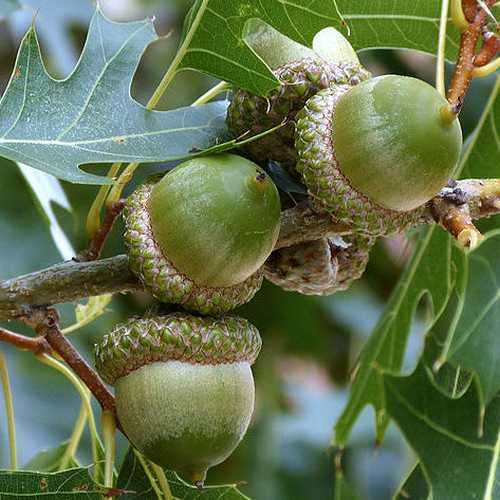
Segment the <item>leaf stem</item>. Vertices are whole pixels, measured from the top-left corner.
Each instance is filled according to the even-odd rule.
[[[116,428],[116,421],[113,413],[108,410],[104,410],[102,413],[101,421],[105,453],[104,487],[111,488],[113,487],[113,474],[116,451],[116,442],[115,438]]]
[[[452,21],[456,28],[462,33],[468,29],[469,23],[466,18],[462,6],[462,0],[451,0],[451,15]]]
[[[102,208],[104,205],[109,192],[112,186],[108,184],[100,187],[97,195],[92,204],[87,216],[86,226],[87,234],[91,239],[101,226],[100,215]],[[119,171],[122,163],[117,163],[113,163],[109,169],[107,175],[108,178],[115,178]]]
[[[208,4],[209,0],[202,0],[201,4],[194,20],[174,58],[156,89],[146,105],[146,109],[153,110],[165,93],[178,70],[180,64],[185,55]],[[121,198],[123,189],[132,178],[139,164],[138,162],[133,162],[128,165],[112,188],[108,196],[106,203],[108,205],[117,201]]]
[[[74,426],[70,441],[61,460],[59,465],[58,470],[65,470],[68,466],[71,459],[74,458],[84,430],[86,424],[88,412],[85,401],[82,398],[80,407],[80,411]]]
[[[93,413],[87,388],[83,385],[74,373],[64,364],[46,353],[43,353],[36,356],[41,362],[55,369],[68,379],[68,380],[76,389],[80,397],[82,406],[84,406],[86,411],[86,416],[89,420],[89,428],[93,427],[95,433],[95,423]],[[93,445],[92,450],[96,477],[100,476],[100,468],[97,450]]]
[[[132,178],[133,175],[140,164],[139,162],[133,162],[128,164],[115,183],[112,187],[106,201],[106,205],[108,206],[112,205],[118,201],[122,196],[122,193],[124,188]]]
[[[95,260],[99,257],[107,238],[113,227],[114,223],[124,207],[124,200],[118,200],[115,202],[107,205],[105,215],[102,223],[97,230],[95,230],[91,238],[88,246],[85,250],[75,257],[75,260],[80,261],[88,261]]]
[[[449,4],[449,0],[442,0],[441,5],[441,12],[439,30],[438,49],[436,67],[436,88],[443,97],[446,97],[445,76],[445,60],[446,38]]]
[[[180,64],[186,53],[188,48],[205,12],[209,0],[202,0],[201,4],[195,17],[188,31],[167,71],[145,107],[149,110],[152,110],[157,104],[167,89],[178,70]]]
[[[153,471],[158,479],[159,484],[162,491],[164,500],[173,500],[173,498],[170,487],[163,468],[150,461],[150,464]]]
[[[231,84],[225,81],[221,81],[206,92],[197,99],[190,105],[194,107],[205,104],[218,95],[223,92],[231,88]]]
[[[151,485],[156,494],[158,500],[162,500],[163,496],[162,492],[158,486],[157,482],[150,469],[147,461],[140,452],[133,448],[134,453],[136,457],[140,463]]]
[[[5,407],[8,432],[9,442],[10,467],[13,471],[17,469],[17,458],[16,435],[13,400],[8,370],[4,354],[0,352],[0,376],[3,390]]]

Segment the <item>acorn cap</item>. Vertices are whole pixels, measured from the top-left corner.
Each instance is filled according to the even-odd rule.
[[[104,337],[101,343],[95,346],[95,354],[96,368],[102,378],[108,383],[114,385],[117,380],[142,367],[151,363],[175,360],[192,364],[213,365],[245,362],[253,364],[259,353],[261,346],[261,339],[257,329],[245,319],[227,316],[223,318],[199,317],[181,313],[176,313],[168,315],[141,319],[134,318],[116,326],[112,332]]]
[[[255,161],[264,161],[269,159],[279,162],[293,173],[296,157],[294,144],[295,116],[305,104],[308,99],[319,91],[334,85],[355,85],[371,77],[370,73],[358,64],[350,62],[332,64],[319,58],[307,58],[282,65],[272,71],[282,83],[280,87],[273,90],[265,97],[258,96],[242,89],[235,90],[227,115],[226,121],[229,129],[236,136],[250,137],[279,125],[286,119],[287,123],[276,131],[246,145],[244,149]]]
[[[154,183],[147,183],[142,185],[128,198],[124,213],[126,228],[124,239],[128,249],[129,261],[130,268],[138,277],[144,285],[156,299],[162,302],[179,304],[184,308],[206,314],[218,315],[224,313],[249,301],[261,287],[263,276],[260,269],[244,281],[233,286],[221,287],[213,287],[196,284],[192,279],[178,271],[173,264],[163,252],[155,240],[151,225],[149,210],[149,202]]]
[[[458,119],[448,120],[443,119],[442,110],[449,107],[447,101],[433,86],[419,79],[397,75],[384,75],[372,79],[352,88],[339,99],[333,112],[332,133],[336,158],[342,171],[352,186],[380,205],[395,211],[410,211],[427,202],[439,192],[452,176],[460,155],[462,144],[461,126]]]
[[[341,170],[335,154],[332,136],[332,122],[336,106],[340,98],[351,88],[347,85],[338,85],[318,93],[309,100],[297,116],[295,142],[298,159],[296,166],[297,171],[301,173],[314,205],[317,210],[331,213],[333,218],[339,222],[350,225],[358,231],[376,235],[383,235],[403,231],[417,224],[423,217],[423,206],[408,212],[403,212],[387,209],[376,203],[353,187]]]
[[[323,296],[330,295],[349,288],[352,282],[360,278],[363,274],[369,259],[369,252],[375,241],[375,237],[359,235],[347,235],[337,238],[326,238],[319,240],[311,241],[278,250],[273,253],[266,263],[264,271],[265,278],[286,291],[296,291],[302,294]]]
[[[264,269],[265,278],[286,291],[295,291],[307,295],[327,295],[331,287],[336,283],[338,267],[338,262],[331,242],[327,237],[319,240],[311,241],[276,250],[270,257],[266,263]]]

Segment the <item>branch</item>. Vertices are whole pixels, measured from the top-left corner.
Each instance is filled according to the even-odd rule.
[[[87,248],[74,259],[79,262],[84,262],[98,259],[108,235],[113,227],[115,220],[121,212],[125,204],[125,200],[120,200],[107,206],[104,218],[102,224],[92,237]]]
[[[41,337],[30,337],[18,334],[19,333],[12,332],[4,328],[0,328],[0,341],[8,343],[22,350],[28,350],[36,354],[47,353],[51,350],[49,345],[45,338]]]
[[[60,303],[69,302],[97,295],[142,290],[142,286],[129,269],[127,255],[119,255],[111,258],[88,262],[78,262],[70,261],[16,278],[0,282],[0,321],[26,317],[32,307],[44,307]],[[453,182],[445,188],[423,208],[422,223],[439,223],[457,238],[463,229],[467,229],[470,221],[491,216],[500,213],[500,179],[470,179]],[[328,215],[314,213],[307,203],[302,203],[291,209],[285,210],[282,214],[280,234],[276,249],[337,234],[349,234],[350,230],[347,226],[333,222]],[[471,244],[461,240],[467,233],[463,233],[459,242]]]
[[[490,34],[495,39],[485,39],[483,46],[485,50],[481,50],[476,59],[476,51],[477,43],[487,19],[487,12],[474,0],[463,0],[462,5],[463,13],[468,26],[462,31],[458,58],[452,78],[450,87],[448,91],[447,98],[451,108],[451,112],[456,115],[460,112],[467,91],[474,76],[474,71],[477,67],[486,65],[497,54],[497,42],[494,42],[498,35]],[[497,0],[484,0],[487,7],[491,6]]]
[[[24,316],[29,313],[29,306],[44,306],[73,301],[87,297],[109,293],[117,293],[142,289],[137,280],[129,270],[127,256],[122,255],[96,261],[82,263],[70,261],[54,265],[49,268],[6,281],[0,282],[0,319],[12,319]]]
[[[344,224],[335,223],[329,214],[320,214],[314,211],[308,202],[301,202],[293,208],[285,210],[281,214],[279,237],[274,249],[278,249],[291,246],[308,241],[319,239],[336,234],[338,235],[349,234],[352,232],[350,227]]]
[[[52,308],[50,309],[33,309],[28,317],[25,318],[25,322],[34,328],[40,338],[46,339],[47,342],[52,348],[67,364],[85,384],[98,401],[103,409],[115,412],[115,401],[114,397],[104,384],[98,375],[80,355],[68,339],[61,332],[59,326],[59,316],[56,310]]]

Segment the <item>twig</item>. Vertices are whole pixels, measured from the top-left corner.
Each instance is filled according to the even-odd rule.
[[[434,217],[445,229],[455,237],[457,241],[462,247],[472,249],[476,247],[483,237],[478,229],[473,225],[469,209],[467,205],[458,206],[444,197],[433,203]]]
[[[48,353],[51,349],[48,343],[45,338],[41,337],[30,337],[19,334],[0,327],[0,341],[8,343],[22,350],[27,350],[31,351],[35,354]]]
[[[45,338],[54,351],[58,354],[86,385],[98,401],[104,410],[115,411],[115,402],[114,397],[104,384],[98,375],[80,355],[68,339],[61,332],[59,326],[59,317],[58,313],[54,308],[48,309],[34,309],[29,317],[25,317],[25,322],[34,328],[38,335]]]
[[[91,262],[82,263],[71,261],[57,264],[46,269],[5,281],[0,281],[0,319],[13,319],[25,316],[29,311],[29,306],[42,306],[74,301],[80,299],[107,293],[117,293],[141,289],[141,285],[129,270],[127,256],[121,255],[110,258]]]
[[[479,52],[474,59],[474,63],[475,67],[481,67],[487,65],[497,55],[500,49],[500,37],[493,33],[488,31],[483,32],[483,36],[484,40],[481,48]]]
[[[98,230],[94,234],[91,239],[88,247],[73,259],[78,262],[82,262],[95,260],[99,258],[101,252],[107,237],[109,234],[113,226],[116,219],[121,212],[124,206],[125,200],[120,200],[107,206],[104,218],[102,223]]]
[[[281,215],[280,226],[280,233],[275,249],[287,247],[307,241],[318,239],[335,234],[341,235],[353,232],[350,227],[344,224],[335,223],[328,214],[320,214],[314,211],[308,202],[301,202],[293,208],[283,211]]]
[[[25,317],[32,307],[41,307],[73,301],[95,295],[143,290],[143,287],[129,269],[127,255],[119,255],[111,258],[83,263],[70,261],[0,283],[0,321]],[[500,214],[500,179],[467,179],[454,182],[452,186],[445,187],[423,210],[421,222],[426,224],[443,223],[446,211],[458,206],[463,211],[466,205],[472,220]],[[348,234],[352,231],[348,226],[335,223],[326,215],[316,213],[304,202],[291,209],[285,210],[282,214],[280,234],[276,249],[336,234]],[[443,196],[448,205],[443,204]],[[453,234],[458,235],[455,228]],[[457,227],[454,221],[453,228]]]
[[[486,22],[487,12],[477,4],[476,0],[462,0],[462,6],[463,14],[469,24],[467,28],[462,31],[461,36],[459,54],[448,92],[447,99],[454,114],[458,114],[460,112],[464,99],[466,93],[472,80],[475,67],[476,46],[483,27]],[[485,4],[490,7],[496,0],[485,0]],[[483,55],[480,60],[485,60]]]
[[[468,179],[464,181],[451,181],[431,202],[430,209],[435,221],[440,224],[457,239],[458,243],[465,248],[474,249],[483,237],[479,230],[473,224],[472,220],[487,217],[499,213],[500,207],[500,179]]]

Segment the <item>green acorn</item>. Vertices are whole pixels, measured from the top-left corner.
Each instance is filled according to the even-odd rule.
[[[185,162],[166,174],[159,183],[142,185],[127,201],[125,213],[126,228],[125,239],[129,252],[130,267],[156,299],[164,302],[181,304],[184,308],[207,314],[222,314],[250,300],[261,285],[262,279],[261,267],[274,248],[279,232],[280,203],[277,189],[263,170],[249,160],[230,154],[199,158]]]
[[[148,458],[160,466],[177,471],[201,487],[208,469],[224,461],[234,450],[245,435],[253,412],[255,390],[251,366],[257,357],[261,347],[259,332],[246,320],[234,317],[220,319],[195,317],[187,314],[172,314],[148,319],[132,319],[116,327],[95,349],[96,368],[105,381],[115,386],[116,409],[119,422],[131,443]]]
[[[340,84],[356,85],[372,75],[361,66],[354,51],[347,40],[338,32],[332,28],[327,28],[316,35],[312,50],[295,42],[266,25],[245,40],[273,70],[281,85],[264,97],[253,94],[243,89],[235,90],[228,111],[226,120],[228,127],[235,136],[249,137],[277,126],[286,121],[287,123],[276,131],[246,145],[243,149],[256,161],[273,160],[279,162],[293,173],[296,160],[294,144],[295,116],[303,107],[308,99],[321,90]]]
[[[364,272],[369,258],[369,252],[375,241],[375,238],[358,235],[350,235],[337,238],[326,238],[308,242],[277,250],[272,254],[266,263],[264,270],[265,278],[286,291],[294,291],[307,295],[331,295],[339,291],[347,289],[353,281],[359,279]]]
[[[393,75],[372,78],[356,87],[338,86],[321,92],[309,100],[297,117],[296,146],[299,159],[296,168],[301,174],[316,207],[321,210],[330,212],[337,221],[351,225],[355,230],[375,234],[385,234],[404,230],[420,221],[424,204],[439,192],[452,175],[458,160],[462,143],[461,129],[458,120],[448,121],[441,112],[448,103],[433,87],[417,79]]]

